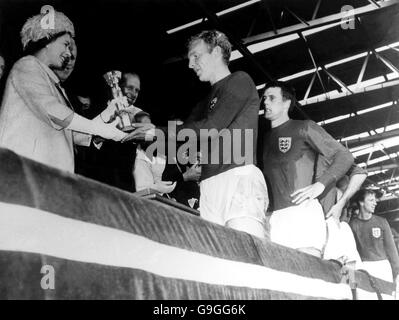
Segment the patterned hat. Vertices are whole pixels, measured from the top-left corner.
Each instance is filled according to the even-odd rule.
[[[44,38],[50,39],[52,36],[57,34],[61,32],[69,32],[74,38],[75,34],[74,27],[72,23],[67,16],[66,16],[61,12],[55,11],[53,7],[49,5],[41,7],[41,13],[30,18],[26,21],[21,31],[21,39],[24,50],[29,42],[36,42]]]

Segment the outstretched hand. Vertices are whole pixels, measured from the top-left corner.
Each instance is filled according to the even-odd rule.
[[[163,193],[169,193],[173,191],[176,185],[176,182],[168,181],[159,181],[155,183],[155,189],[160,192]]]
[[[104,124],[104,130],[102,130],[101,135],[103,138],[112,140],[116,141],[120,141],[126,137],[127,135],[128,134],[124,132],[117,128],[117,127],[119,123],[117,119],[112,122],[107,124]]]
[[[124,138],[120,141],[123,143],[133,140],[141,139],[148,140],[152,140],[152,139],[155,135],[155,127],[156,126],[151,123],[133,123],[132,126],[136,129],[131,132]]]
[[[325,187],[322,183],[318,182],[303,188],[297,190],[289,196],[293,197],[292,203],[298,205],[304,202],[305,201],[311,200],[316,198],[324,191]]]

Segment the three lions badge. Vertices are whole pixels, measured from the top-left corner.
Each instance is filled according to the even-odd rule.
[[[279,150],[284,153],[285,153],[290,150],[291,146],[292,137],[279,137]]]
[[[377,239],[381,237],[381,229],[378,227],[373,227],[372,229],[372,233],[373,237]]]

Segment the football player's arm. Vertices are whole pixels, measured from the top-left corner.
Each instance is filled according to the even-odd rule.
[[[308,121],[307,136],[308,134],[308,143],[319,153],[331,160],[331,164],[325,172],[318,178],[315,180],[321,182],[325,186],[335,183],[348,172],[355,160],[349,150],[342,145],[330,135],[321,127],[312,121]]]
[[[351,169],[351,172],[348,185],[344,192],[342,196],[326,215],[326,218],[329,218],[331,216],[339,222],[343,209],[352,196],[360,189],[363,183],[367,177],[367,171],[361,168],[354,164]],[[358,169],[353,168],[354,166],[358,168]]]
[[[316,182],[310,185],[295,191],[291,196],[293,198],[292,202],[295,204],[299,204],[307,200],[315,199],[321,194],[322,194],[325,188],[332,183],[336,183],[338,179],[342,177],[350,168],[354,161],[352,154],[322,128],[314,122],[309,120],[307,121],[304,134],[309,145],[318,153],[331,160],[331,164],[327,170],[319,177],[316,178]]]
[[[398,276],[399,272],[399,257],[398,253],[393,237],[390,227],[387,221],[384,219],[383,221],[384,247],[393,272],[394,279],[396,280]]]

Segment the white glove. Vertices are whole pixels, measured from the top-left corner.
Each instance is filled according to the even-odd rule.
[[[159,181],[154,184],[154,189],[162,193],[169,193],[173,191],[176,186],[176,184],[177,182],[172,183],[171,181]]]
[[[143,138],[147,141],[152,141],[155,135],[155,126],[151,123],[136,123],[132,125],[136,128],[127,136],[122,141],[122,143],[135,139],[143,139]]]
[[[102,124],[104,125],[98,127],[99,132],[95,135],[98,135],[106,139],[108,139],[116,141],[121,141],[124,137],[128,136],[126,135],[128,134],[118,129],[117,126],[119,123],[119,119],[115,119],[114,121],[108,124]]]
[[[100,136],[106,139],[110,139],[116,141],[121,141],[128,134],[116,128],[117,123],[118,125],[118,120],[113,121],[112,123],[106,124],[101,121],[99,121],[99,117],[93,120],[89,120],[81,116],[76,113],[75,112],[71,122],[66,128],[75,131]]]

